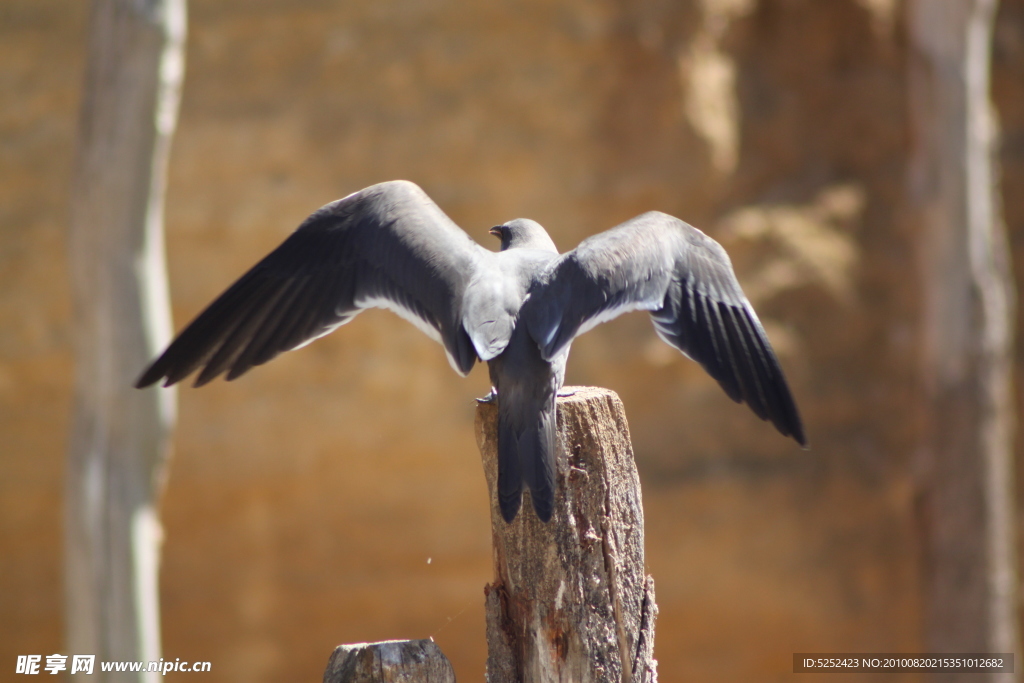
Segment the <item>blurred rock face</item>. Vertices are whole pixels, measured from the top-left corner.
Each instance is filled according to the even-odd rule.
[[[905,60],[896,3],[874,0],[537,1],[521,3],[202,0],[191,4],[187,81],[172,161],[167,217],[171,286],[178,329],[318,206],[375,182],[403,177],[419,183],[475,239],[494,248],[488,227],[524,215],[545,224],[561,250],[643,211],[657,209],[685,218],[723,242],[779,353],[803,412],[813,449],[805,454],[727,398],[702,370],[659,341],[640,313],[601,327],[575,343],[568,383],[610,386],[624,401],[645,487],[648,559],[661,607],[656,646],[662,680],[760,680],[789,670],[793,651],[915,651],[920,640],[910,461],[920,420],[913,411],[917,296],[903,195],[907,143]],[[433,636],[467,680],[484,671],[483,585],[490,577],[490,542],[483,475],[472,437],[473,399],[490,388],[481,368],[464,381],[451,372],[440,348],[392,314],[373,310],[331,336],[229,383],[182,391],[177,446],[164,505],[164,657],[212,661],[214,680],[288,681],[319,676],[335,643]],[[68,299],[63,237],[86,15],[57,1],[18,0],[0,10],[0,77],[6,82],[0,117],[0,500],[4,544],[0,572],[4,655],[60,652],[60,491],[71,378]],[[1001,21],[1002,69],[1021,69],[1021,2],[1014,0]],[[1004,131],[1019,136],[1024,118],[1009,96]],[[1007,217],[1020,222],[1019,196],[1007,193]]]

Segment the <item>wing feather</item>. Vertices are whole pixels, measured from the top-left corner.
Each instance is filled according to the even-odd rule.
[[[707,235],[677,218],[658,212],[649,212],[590,238],[554,262],[520,314],[546,360],[556,357],[576,335],[629,310],[647,310],[661,338],[701,364],[732,400],[745,403],[760,417],[770,421],[781,433],[806,446],[806,439],[798,411],[776,356],[761,325],[741,289],[725,250]]]
[[[217,346],[216,350],[205,364],[194,385],[199,386],[207,383],[227,370],[244,350],[247,342],[272,309],[284,289],[271,283],[263,282],[236,317],[237,321],[231,330]]]
[[[248,368],[263,364],[277,355],[289,325],[294,321],[289,312],[303,294],[305,289],[311,286],[309,277],[297,277],[287,284],[277,298],[272,309],[267,314],[229,370],[226,379],[233,380]]]
[[[143,387],[161,381],[172,385],[199,369],[198,386],[226,373],[230,380],[288,350],[302,346],[346,323],[367,307],[387,307],[412,320],[442,343],[454,369],[466,375],[479,357],[462,323],[464,292],[472,277],[489,263],[484,250],[450,220],[419,187],[404,180],[378,184],[327,205],[312,214],[284,242],[240,278],[188,325],[140,377],[136,386]]]

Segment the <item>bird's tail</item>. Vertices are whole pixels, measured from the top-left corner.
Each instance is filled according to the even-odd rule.
[[[548,522],[553,514],[555,485],[556,411],[554,396],[533,401],[513,391],[506,395],[499,392],[498,405],[498,488],[499,506],[506,523],[514,520],[521,506],[523,486],[530,490],[534,510],[541,521]]]

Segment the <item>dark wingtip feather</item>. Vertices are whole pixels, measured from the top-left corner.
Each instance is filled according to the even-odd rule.
[[[314,278],[298,277],[285,282],[279,289],[274,302],[270,305],[260,324],[255,328],[244,348],[233,361],[225,377],[226,381],[233,381],[253,367],[275,356],[282,351],[279,341],[280,330],[287,325],[289,313],[293,303],[304,290],[309,282],[315,282]]]
[[[800,446],[802,450],[810,450],[810,444],[805,434],[803,425],[798,415],[795,420],[785,424],[785,426],[781,426],[773,421],[773,424],[780,433],[792,439]]]
[[[740,403],[743,399],[740,383],[728,358],[729,353],[724,329],[720,327],[717,310],[707,296],[700,293],[694,293],[694,308],[696,312],[695,324],[692,330],[699,354],[696,358],[710,375],[717,381],[728,396],[735,402]]]
[[[716,380],[729,398],[739,403],[744,403],[760,418],[771,422],[782,435],[793,438],[804,449],[808,443],[798,411],[780,365],[760,324],[748,304],[730,303],[714,300],[688,283],[684,283],[677,289],[669,291],[662,309],[650,313],[661,337],[701,364],[711,377]]]
[[[164,377],[164,373],[159,369],[159,360],[156,360],[148,366],[146,370],[139,376],[133,386],[137,389],[144,389],[160,381]]]
[[[808,448],[808,443],[800,415],[781,366],[762,327],[753,312],[747,308],[741,312],[736,310],[736,317],[739,328],[746,337],[761,362],[756,364],[763,381],[771,421],[782,434],[792,437],[802,448]]]

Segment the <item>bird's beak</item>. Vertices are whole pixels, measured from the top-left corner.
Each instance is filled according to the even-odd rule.
[[[494,226],[489,230],[489,234],[499,238],[503,237],[502,236],[502,226]]]

